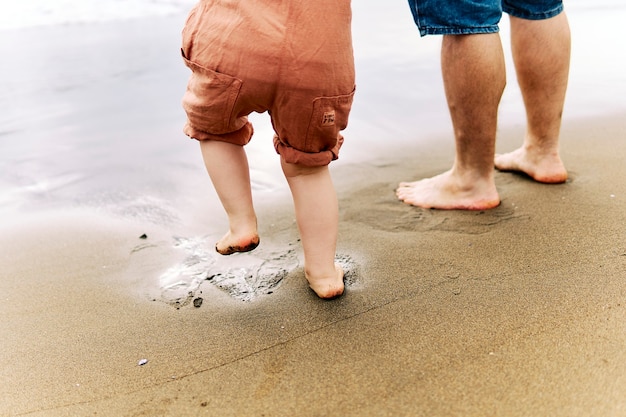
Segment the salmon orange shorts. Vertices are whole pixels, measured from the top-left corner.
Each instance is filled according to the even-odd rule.
[[[355,78],[351,31],[351,11],[350,0],[203,0],[191,10],[183,30],[182,54],[185,63],[192,71],[183,102],[188,119],[183,131],[190,137],[198,140],[219,140],[243,146],[250,141],[254,130],[247,116],[253,112],[268,112],[275,132],[274,145],[276,150],[286,162],[312,166],[324,166],[337,158],[343,139],[341,132],[346,128],[355,90]]]

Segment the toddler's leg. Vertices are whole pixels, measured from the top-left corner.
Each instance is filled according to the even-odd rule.
[[[281,158],[281,165],[291,190],[294,202],[296,217],[303,247],[305,262],[305,275],[310,286],[320,298],[334,298],[343,294],[344,289],[343,278],[343,270],[334,263],[338,230],[338,202],[330,174],[327,166],[313,167],[287,163]]]
[[[259,242],[256,216],[253,205],[248,163],[246,153],[242,146],[220,141],[206,140],[200,142],[204,163],[221,202],[228,216],[229,224],[229,230],[216,244],[216,251],[223,255],[227,255],[237,252],[244,252],[252,250],[258,246]]]

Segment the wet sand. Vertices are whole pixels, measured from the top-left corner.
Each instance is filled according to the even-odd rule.
[[[82,165],[51,175],[61,186],[9,193],[18,203],[6,203],[0,229],[0,415],[59,416],[92,415],[341,416],[623,416],[626,412],[626,282],[626,171],[625,114],[618,98],[611,111],[581,117],[584,89],[572,87],[571,114],[563,123],[562,155],[572,178],[562,185],[541,185],[513,173],[496,174],[502,205],[484,212],[422,210],[397,202],[393,191],[398,181],[430,176],[449,168],[453,151],[445,113],[422,131],[418,123],[391,130],[372,127],[402,118],[390,110],[407,107],[388,103],[376,112],[365,104],[358,105],[346,137],[365,137],[363,146],[347,140],[344,155],[331,167],[340,198],[340,236],[338,252],[350,273],[346,296],[330,302],[320,300],[306,287],[290,197],[270,167],[256,184],[262,244],[254,253],[221,259],[212,251],[213,243],[226,226],[193,144],[159,164],[159,145],[148,154],[149,165],[126,166],[150,138],[112,122],[97,135],[125,133],[139,140],[114,168],[80,176]],[[524,129],[513,121],[499,128],[498,151],[512,150],[518,145]],[[153,77],[123,78],[122,84],[153,91],[171,74],[157,71]],[[176,118],[159,120],[151,132],[180,132]],[[362,88],[364,104],[379,94],[379,90]],[[17,142],[29,134],[20,130],[2,135]],[[437,61],[425,65],[424,74],[436,75]],[[260,174],[270,162],[254,161],[253,165]],[[520,115],[512,98],[509,117]]]
[[[107,218],[91,212],[51,213],[24,218],[23,222],[4,227],[0,234],[2,314],[2,415],[233,415],[367,415],[482,416],[486,415],[619,416],[625,412],[626,366],[626,284],[626,210],[626,196],[624,127],[619,116],[565,124],[563,157],[571,169],[571,182],[554,186],[539,185],[519,175],[499,173],[497,179],[503,205],[491,211],[474,213],[414,209],[396,202],[392,191],[398,177],[429,175],[447,166],[450,149],[428,149],[430,161],[416,166],[414,158],[404,157],[336,169],[341,208],[340,251],[353,259],[355,277],[343,298],[329,303],[319,300],[307,289],[300,267],[294,267],[270,294],[259,294],[250,301],[241,301],[204,279],[195,296],[204,300],[201,306],[169,304],[151,296],[156,279],[176,258],[172,238],[153,224]],[[298,244],[288,199],[262,210],[264,240],[259,249],[286,253]],[[503,147],[516,142],[521,132],[513,128],[500,134]],[[375,171],[377,180],[358,185],[347,178],[366,178]]]

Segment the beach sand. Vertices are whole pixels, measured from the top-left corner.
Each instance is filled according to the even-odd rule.
[[[417,209],[397,202],[392,191],[398,178],[427,175],[447,167],[450,149],[415,149],[414,155],[429,152],[429,162],[416,167],[414,156],[357,165],[336,171],[341,207],[340,252],[354,260],[354,277],[344,297],[332,302],[319,301],[307,288],[300,268],[294,268],[273,292],[248,302],[237,300],[205,280],[198,292],[205,302],[197,309],[191,303],[178,308],[147,296],[150,280],[166,267],[171,242],[156,226],[104,218],[92,213],[52,213],[3,228],[0,239],[2,267],[0,283],[2,327],[2,415],[303,415],[528,416],[620,416],[626,412],[626,283],[626,201],[624,128],[620,116],[565,124],[563,154],[572,178],[564,185],[543,186],[515,174],[497,173],[497,183],[503,200],[500,207],[486,212],[452,212]],[[286,199],[259,215],[273,224],[262,229],[269,241],[280,239],[298,247],[291,208]],[[501,144],[517,143],[520,130],[502,131]],[[375,180],[358,185],[350,178],[367,178],[375,171]]]
[[[0,224],[0,416],[158,416],[191,415],[230,416],[626,416],[626,182],[625,112],[618,105],[613,113],[565,118],[561,154],[571,174],[568,183],[544,186],[514,173],[496,173],[502,204],[493,210],[478,212],[424,210],[398,203],[393,192],[399,181],[417,179],[442,172],[452,164],[453,148],[445,113],[421,142],[402,141],[389,145],[389,137],[367,143],[379,157],[367,159],[347,140],[345,157],[331,166],[340,200],[339,256],[349,272],[346,295],[334,301],[319,300],[306,286],[291,201],[283,185],[270,176],[266,190],[257,182],[261,244],[255,252],[221,259],[211,249],[226,223],[198,159],[168,170],[159,165],[143,175],[153,180],[172,175],[186,178],[184,184],[166,183],[157,196],[176,195],[169,200],[152,199],[139,208],[122,199],[114,201],[115,211],[86,203],[77,192],[94,183],[87,180],[59,189],[60,195],[78,194],[74,205],[45,200],[42,209],[16,210]],[[521,123],[501,126],[497,145],[500,152],[517,148],[524,132]],[[363,112],[357,111],[346,138],[371,134]],[[166,132],[179,132],[181,126],[165,119]],[[160,86],[163,77],[154,76],[145,88]],[[407,134],[420,134],[419,126],[409,126]]]

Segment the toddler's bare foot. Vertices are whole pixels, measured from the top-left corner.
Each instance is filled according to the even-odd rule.
[[[523,147],[509,153],[496,155],[494,161],[496,168],[501,171],[523,172],[538,182],[551,184],[562,183],[567,180],[568,174],[558,153],[534,153]]]
[[[344,281],[343,283],[344,272],[340,265],[335,264],[335,270],[336,274],[332,276],[320,277],[313,277],[305,272],[305,276],[311,289],[322,299],[332,299],[341,296],[344,292]]]
[[[217,252],[223,255],[229,255],[238,252],[246,252],[251,251],[259,245],[260,240],[259,236],[255,233],[251,235],[240,236],[234,236],[230,231],[216,243],[215,248]]]
[[[494,183],[485,180],[479,181],[457,180],[450,170],[434,177],[412,182],[401,182],[396,192],[397,198],[404,202],[421,208],[475,210],[484,210],[496,207],[501,203]]]

